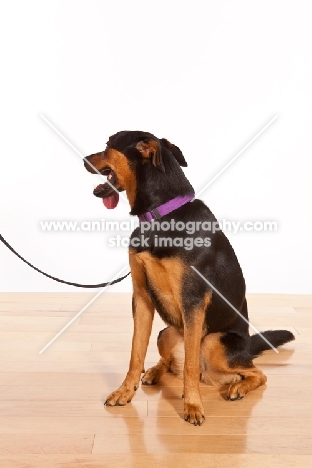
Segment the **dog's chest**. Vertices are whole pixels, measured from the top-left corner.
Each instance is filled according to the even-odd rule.
[[[148,252],[137,253],[139,258],[143,263],[149,292],[154,303],[156,309],[165,322],[178,328],[183,328],[182,311],[182,283],[184,271],[184,266],[180,259],[174,257],[161,259],[154,257]]]

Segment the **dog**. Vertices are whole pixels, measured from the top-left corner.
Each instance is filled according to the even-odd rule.
[[[132,305],[134,329],[129,369],[121,386],[107,397],[105,404],[109,406],[124,405],[132,400],[141,380],[144,385],[156,384],[164,373],[171,372],[184,377],[184,419],[194,425],[201,425],[205,418],[199,387],[200,381],[216,385],[229,385],[227,396],[229,400],[241,399],[249,392],[264,384],[267,378],[253,363],[253,359],[272,346],[277,347],[294,339],[293,334],[287,330],[267,331],[250,337],[249,330],[245,282],[241,268],[230,242],[220,229],[211,230],[207,233],[207,226],[217,226],[217,220],[203,201],[194,198],[194,190],[181,168],[188,166],[180,149],[166,139],[160,139],[148,132],[136,131],[121,131],[110,137],[105,150],[85,158],[85,168],[92,173],[99,172],[107,177],[107,182],[96,187],[93,192],[96,197],[102,198],[106,207],[111,209],[117,206],[120,192],[125,191],[131,208],[130,215],[139,217],[141,223],[130,236],[129,257],[133,287]],[[168,327],[160,332],[157,343],[161,358],[157,364],[144,373],[144,362],[151,332],[155,308]],[[182,230],[183,226],[194,228]]]

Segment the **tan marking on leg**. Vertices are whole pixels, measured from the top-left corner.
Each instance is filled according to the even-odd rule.
[[[148,344],[151,332],[154,313],[154,307],[147,291],[145,277],[144,269],[141,263],[137,258],[135,254],[131,254],[130,259],[131,272],[133,283],[133,299],[135,304],[134,311],[134,332],[132,342],[131,358],[128,372],[125,379],[120,388],[108,396],[105,404],[110,406],[119,405],[123,405],[130,401],[134,395],[135,391],[138,387],[141,373],[143,368]]]
[[[260,386],[265,384],[267,380],[266,376],[258,368],[254,366],[252,370],[242,370],[241,374],[243,378],[241,381],[231,384],[228,391],[228,400],[234,400],[243,398],[250,391],[254,390]]]
[[[202,343],[202,354],[204,358],[204,371],[202,375],[202,380],[205,382],[211,381],[215,385],[231,384],[228,393],[228,399],[240,399],[248,392],[253,390],[264,384],[267,380],[265,375],[255,366],[245,368],[241,366],[233,367],[229,367],[224,345],[219,341],[223,333],[214,333],[205,337]]]
[[[169,324],[174,324],[182,333],[183,327],[183,320],[182,316],[183,310],[181,296],[183,274],[185,270],[185,266],[179,257],[159,259],[153,256],[148,252],[142,252],[135,255],[144,267],[144,269],[149,286],[153,291],[161,305],[161,310],[158,311],[165,322]],[[161,358],[157,364],[146,372],[142,379],[143,384],[153,384],[157,383],[163,374],[169,370],[170,362],[171,361],[170,350],[166,354],[167,340],[162,336],[159,342]],[[170,328],[162,333],[170,340],[174,333],[174,327],[168,327]],[[130,256],[135,254],[130,248]]]
[[[204,299],[202,304],[191,311],[186,311],[184,319],[184,342],[185,352],[184,375],[184,419],[195,425],[199,425],[203,423],[204,419],[204,412],[201,398],[199,390],[200,370],[200,354],[201,342],[204,332],[205,311],[211,300],[211,293],[205,295]]]

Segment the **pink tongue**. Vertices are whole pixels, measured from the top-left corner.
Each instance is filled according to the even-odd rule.
[[[119,201],[119,194],[116,192],[114,192],[114,194],[106,198],[104,198],[102,199],[103,203],[107,209],[114,209],[117,205]]]

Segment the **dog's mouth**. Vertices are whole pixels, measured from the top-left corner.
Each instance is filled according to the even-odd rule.
[[[117,180],[117,175],[111,168],[107,167],[100,170],[101,174],[107,176],[107,182],[99,185],[94,189],[93,194],[97,197],[102,198],[104,206],[109,209],[114,209],[117,205],[119,201],[119,195],[118,191],[120,191],[117,186],[118,181]]]

